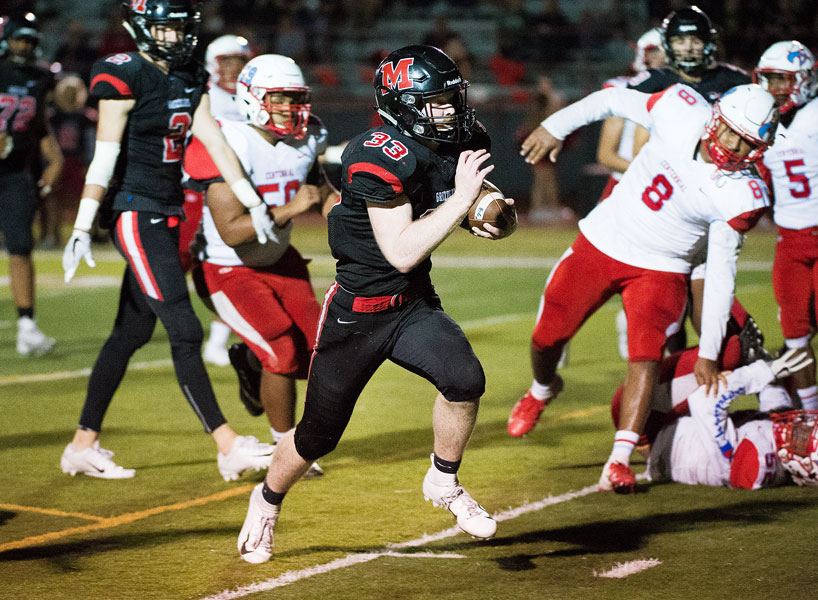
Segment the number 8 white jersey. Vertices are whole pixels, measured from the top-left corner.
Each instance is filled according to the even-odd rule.
[[[764,164],[770,171],[775,200],[774,205],[774,222],[781,227],[795,230],[818,226],[818,99],[815,99],[799,109],[789,126],[779,124],[773,146],[764,154]]]
[[[697,145],[704,134],[712,109],[705,99],[692,88],[678,84],[650,96],[633,90],[611,88],[597,92],[551,116],[542,125],[558,139],[586,123],[615,115],[634,121],[650,130],[652,136],[631,164],[609,198],[595,207],[588,216],[579,222],[580,230],[597,249],[620,262],[642,268],[669,272],[689,273],[699,254],[705,252],[710,225],[719,220],[741,234],[753,227],[768,204],[767,191],[761,179],[746,173],[726,173],[697,157]]]

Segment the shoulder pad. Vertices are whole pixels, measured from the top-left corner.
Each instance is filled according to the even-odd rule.
[[[351,193],[372,201],[389,201],[404,191],[404,184],[417,168],[417,159],[413,150],[414,145],[411,139],[401,134],[392,126],[382,126],[370,130],[350,141],[342,156],[342,172],[344,179],[343,186]]]
[[[136,52],[109,55],[95,62],[92,69],[90,88],[92,95],[99,99],[121,99],[134,97],[134,90],[142,60]]]

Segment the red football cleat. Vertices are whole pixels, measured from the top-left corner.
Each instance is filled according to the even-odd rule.
[[[508,433],[514,437],[520,437],[531,431],[538,422],[542,413],[548,402],[547,400],[536,400],[529,390],[517,403],[513,409],[509,418],[508,425]]]
[[[622,463],[616,462],[612,462],[606,464],[599,482],[599,489],[602,491],[611,491],[621,494],[634,494],[636,490],[636,479],[630,467]]]

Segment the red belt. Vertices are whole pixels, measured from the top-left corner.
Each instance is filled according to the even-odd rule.
[[[407,294],[397,294],[392,296],[370,297],[355,297],[352,306],[353,312],[366,313],[371,313],[380,312],[391,308],[398,307],[407,302],[417,297],[417,295],[409,293]]]

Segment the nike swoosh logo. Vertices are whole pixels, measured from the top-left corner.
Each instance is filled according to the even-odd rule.
[[[164,220],[161,218],[155,218],[157,219],[151,218],[150,220],[151,224],[156,224],[161,222]]]
[[[248,554],[252,552],[252,550],[248,550],[246,547],[246,541],[242,543],[241,554],[243,555]]]
[[[353,324],[358,322],[356,321],[349,321],[341,320],[340,318],[336,318],[338,323],[343,325],[348,324]]]
[[[185,92],[187,93],[191,93],[196,90],[196,87],[192,87],[190,88],[185,88]]]

